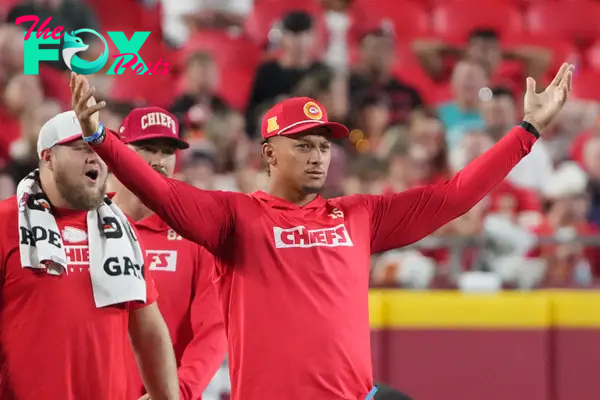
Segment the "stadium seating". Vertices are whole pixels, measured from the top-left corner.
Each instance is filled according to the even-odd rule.
[[[292,11],[305,11],[317,17],[321,15],[321,10],[317,3],[312,1],[295,1],[283,2],[272,0],[263,0],[255,6],[245,22],[244,29],[249,38],[255,42],[259,46],[263,47],[268,43],[270,30],[280,21],[283,16]],[[317,18],[318,27],[320,32],[324,32],[323,23],[322,18]]]
[[[577,0],[573,2],[554,2],[540,3],[531,5],[526,13],[525,18],[529,32],[537,36],[566,39],[576,41],[581,45],[588,44],[600,36],[600,3],[593,1],[581,0]]]
[[[479,28],[495,29],[501,36],[508,35],[515,35],[523,32],[523,25],[519,9],[511,4],[493,1],[484,3],[471,1],[461,1],[459,2],[439,5],[432,10],[433,26],[434,33],[445,39],[454,40],[458,38],[465,39],[472,30]]]
[[[220,66],[230,65],[234,64],[240,67],[244,67],[255,68],[261,57],[261,53],[256,44],[246,37],[242,35],[234,35],[222,30],[206,30],[192,35],[180,51],[180,62],[184,62],[187,57],[192,53],[196,51],[205,51],[210,53],[215,59]]]
[[[360,27],[362,31],[368,30],[370,27],[379,26],[384,22],[392,25],[397,36],[404,40],[429,35],[431,31],[430,17],[427,11],[421,4],[411,1],[396,1],[392,2],[387,0],[357,0],[351,10],[352,17],[354,25]]]

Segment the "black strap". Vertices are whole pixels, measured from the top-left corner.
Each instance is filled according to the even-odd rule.
[[[531,124],[529,122],[523,121],[518,125],[528,132],[532,134],[537,138],[540,138],[540,134],[536,128]]]

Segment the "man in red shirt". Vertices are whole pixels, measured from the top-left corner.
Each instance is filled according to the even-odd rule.
[[[563,106],[570,89],[572,66],[565,64],[549,87],[543,93],[535,94],[535,80],[528,79],[524,122],[514,128],[494,146],[447,182],[387,195],[355,195],[326,200],[318,194],[324,183],[331,155],[331,139],[347,137],[348,131],[343,125],[329,122],[325,110],[309,98],[292,98],[276,105],[266,114],[262,126],[262,155],[268,164],[271,177],[268,193],[260,191],[250,194],[201,190],[158,174],[99,122],[98,112],[106,103],[94,104],[93,91],[84,76],[72,76],[73,106],[82,124],[85,137],[122,183],[183,236],[204,246],[215,256],[215,274],[229,341],[230,370],[233,400],[298,400],[313,399],[346,400],[371,399],[374,393],[371,363],[368,303],[369,263],[371,254],[405,246],[421,239],[467,211],[491,191],[530,150],[536,139]]]
[[[158,303],[170,331],[177,361],[181,399],[198,400],[224,359],[227,345],[222,316],[217,297],[211,278],[214,261],[210,253],[196,244],[181,237],[119,182],[115,180],[113,201],[134,221],[141,241],[144,245],[149,265],[158,290],[161,294]],[[136,108],[124,119],[119,132],[127,144],[143,158],[145,162],[162,175],[169,178],[174,175],[176,150],[190,147],[187,142],[179,138],[179,124],[173,115],[160,107]],[[143,385],[133,362],[131,366],[132,379],[130,399],[138,399],[143,393]]]
[[[0,202],[0,362],[0,398],[4,400],[60,399],[65,400],[96,399],[127,400],[127,375],[126,355],[131,343],[141,372],[153,399],[179,399],[174,353],[166,325],[156,304],[157,293],[138,241],[125,215],[105,194],[107,174],[107,166],[81,138],[81,128],[74,112],[68,111],[51,118],[40,130],[37,146],[41,166],[21,181],[16,196]]]

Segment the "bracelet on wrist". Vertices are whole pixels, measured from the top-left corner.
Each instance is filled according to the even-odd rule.
[[[104,140],[106,136],[106,131],[101,121],[98,129],[93,135],[89,136],[83,136],[83,140],[87,143],[92,146],[101,144]]]

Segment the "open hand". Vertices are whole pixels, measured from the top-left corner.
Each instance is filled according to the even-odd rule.
[[[529,76],[526,81],[526,91],[524,99],[524,120],[531,124],[541,133],[552,121],[562,109],[567,99],[572,87],[572,80],[574,65],[563,63],[550,85],[542,93],[536,93],[536,81]]]
[[[92,136],[99,128],[99,111],[107,105],[104,101],[97,103],[94,97],[95,88],[90,86],[86,77],[82,75],[78,75],[73,72],[72,71],[70,81],[70,86],[72,97],[72,108],[75,112],[82,128],[84,136]]]

